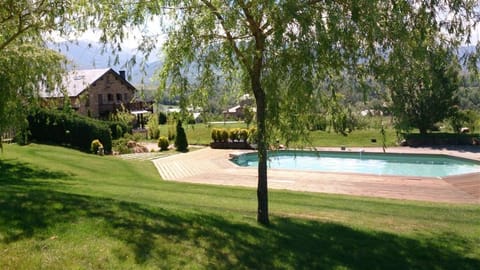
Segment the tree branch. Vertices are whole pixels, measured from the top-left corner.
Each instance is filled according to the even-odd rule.
[[[238,58],[248,71],[250,73],[254,72],[253,71],[249,66],[248,60],[247,60],[245,56],[240,50],[235,42],[235,38],[234,37],[231,33],[229,29],[227,29],[224,18],[223,17],[215,6],[209,1],[205,0],[201,0],[205,5],[215,16],[219,21],[224,31],[225,31],[226,39],[229,42]]]

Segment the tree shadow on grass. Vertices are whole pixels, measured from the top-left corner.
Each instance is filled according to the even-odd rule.
[[[16,184],[25,184],[25,182],[30,182],[36,180],[56,180],[60,179],[64,180],[68,179],[71,175],[63,172],[51,170],[42,169],[33,167],[29,164],[16,161],[12,159],[13,160],[0,160],[0,186]],[[38,185],[38,182],[35,184]]]
[[[60,174],[31,169],[9,183],[4,176],[0,177],[0,229],[1,241],[8,245],[23,239],[44,239],[50,236],[52,228],[60,224],[69,224],[81,219],[98,219],[107,221],[99,224],[100,237],[114,238],[122,242],[133,254],[138,265],[154,265],[167,268],[184,266],[189,267],[215,269],[333,269],[341,268],[356,269],[480,269],[480,260],[476,258],[469,258],[460,252],[473,248],[473,243],[457,235],[441,235],[416,239],[389,233],[365,231],[338,224],[307,220],[272,217],[272,227],[264,227],[254,224],[230,219],[216,214],[181,211],[173,211],[109,199],[63,193],[47,188],[38,188],[36,182],[22,181],[22,177],[41,178],[64,177]],[[116,254],[120,262],[125,254]]]

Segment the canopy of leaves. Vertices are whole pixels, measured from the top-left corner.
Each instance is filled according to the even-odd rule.
[[[68,1],[23,1],[0,1],[0,130],[0,134],[10,128],[21,126],[25,117],[25,110],[35,102],[40,90],[45,90],[59,82],[63,73],[64,58],[59,54],[46,48],[44,41],[45,32],[58,28],[62,21],[62,17],[68,9],[67,5]]]
[[[396,120],[397,126],[399,130],[409,130],[412,128],[418,128],[421,133],[425,133],[432,128],[434,124],[445,119],[453,114],[458,103],[456,95],[459,88],[458,75],[460,68],[454,54],[443,48],[431,48],[425,48],[424,52],[408,51],[404,50],[401,59],[391,59],[393,64],[391,73],[386,81],[391,91],[391,97],[392,101],[391,108]]]
[[[162,25],[168,34],[168,39],[163,48],[166,57],[162,75],[164,84],[160,89],[167,89],[173,95],[180,97],[180,104],[185,107],[195,103],[201,105],[206,103],[209,91],[213,91],[215,83],[222,79],[229,83],[225,86],[252,93],[252,78],[259,77],[266,100],[267,123],[270,134],[279,130],[288,141],[305,137],[308,119],[306,111],[325,100],[325,95],[333,96],[330,90],[324,88],[326,80],[346,72],[353,74],[361,82],[367,74],[378,73],[385,67],[383,62],[399,48],[411,46],[408,41],[436,36],[438,42],[452,47],[459,46],[464,39],[469,39],[473,25],[478,18],[479,2],[474,0],[454,1],[265,1],[214,1],[200,0],[180,1],[176,0],[156,1],[115,1],[117,5],[122,5],[123,9],[115,9],[113,1],[104,0],[95,2],[90,9],[103,11],[95,18],[101,21],[96,27],[104,30],[101,39],[119,42],[128,34],[124,30],[126,26],[147,24],[153,16],[162,15]],[[150,38],[139,47],[149,52],[153,49]],[[196,73],[199,84],[192,85],[186,75]]]

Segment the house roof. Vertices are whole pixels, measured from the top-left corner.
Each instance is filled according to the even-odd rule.
[[[227,109],[229,110],[224,111],[224,113],[236,113],[241,107],[242,106],[239,105],[235,106],[231,108]]]
[[[68,94],[69,97],[74,97],[78,96],[91,85],[107,73],[111,71],[125,82],[129,88],[135,89],[132,85],[111,68],[106,68],[104,69],[96,69],[78,70],[74,70],[67,73],[63,80],[63,88]],[[44,92],[40,94],[43,97],[64,97],[63,91],[56,89],[49,93]]]

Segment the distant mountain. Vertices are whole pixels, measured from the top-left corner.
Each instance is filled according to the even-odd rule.
[[[75,68],[80,69],[106,68],[110,67],[117,71],[122,70],[126,71],[128,80],[134,85],[138,86],[142,84],[149,88],[155,88],[158,84],[158,80],[155,79],[155,72],[160,69],[162,65],[162,61],[157,57],[148,60],[143,69],[139,66],[143,59],[143,55],[130,49],[126,49],[114,55],[110,48],[103,48],[103,45],[98,43],[91,43],[84,41],[79,41],[74,43],[70,42],[65,42],[50,44],[49,47],[58,51],[64,55],[73,62]],[[466,54],[471,53],[475,51],[475,46],[464,46],[459,48],[457,54],[461,57]],[[191,67],[189,77],[194,78],[193,70],[196,69]],[[136,65],[131,65],[129,61],[135,57]]]
[[[162,67],[162,62],[157,58],[151,60],[151,61],[144,64],[143,70],[140,65],[143,59],[143,55],[132,50],[126,49],[114,54],[111,48],[104,48],[102,44],[96,43],[91,43],[84,41],[78,41],[76,42],[62,42],[49,44],[49,47],[65,55],[72,63],[69,69],[89,69],[112,68],[116,71],[125,70],[129,81],[134,85],[139,85],[143,83],[147,86],[154,86],[158,84],[153,79],[155,71]]]

